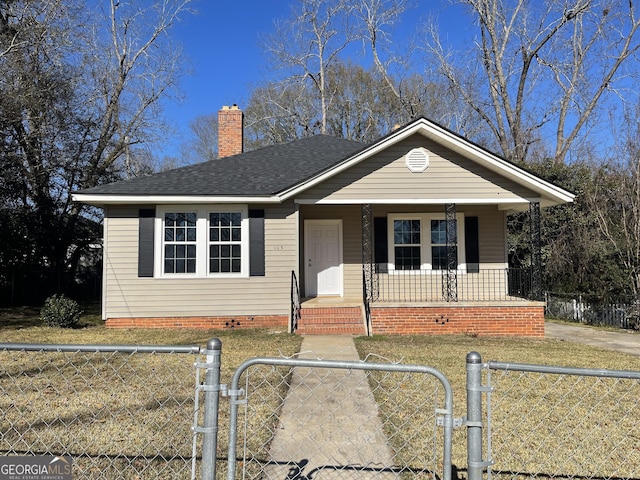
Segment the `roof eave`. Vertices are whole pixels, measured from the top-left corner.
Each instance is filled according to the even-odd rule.
[[[88,194],[76,193],[71,195],[73,201],[80,202],[96,206],[117,205],[147,205],[170,204],[174,205],[181,204],[203,204],[260,203],[281,203],[281,198],[273,195],[263,196],[223,196],[201,195],[130,195]]]

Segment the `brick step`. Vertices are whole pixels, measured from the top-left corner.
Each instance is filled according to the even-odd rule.
[[[357,326],[353,325],[349,326],[331,325],[319,325],[315,326],[299,326],[295,333],[302,335],[365,335],[364,327],[361,325]]]
[[[363,323],[361,307],[318,307],[316,308],[302,308],[300,312],[300,318],[296,332],[299,334],[318,334],[337,335],[341,334],[350,335],[361,335],[365,333]]]
[[[301,307],[301,313],[317,315],[333,315],[337,314],[346,315],[361,315],[361,307]]]
[[[305,324],[362,324],[362,316],[349,316],[344,315],[336,316],[329,316],[321,315],[323,316],[305,315],[303,312],[301,315],[301,321]]]

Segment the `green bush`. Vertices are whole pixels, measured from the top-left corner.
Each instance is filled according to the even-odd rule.
[[[46,299],[44,306],[40,312],[40,318],[47,325],[51,327],[72,328],[78,326],[79,319],[82,313],[83,313],[77,302],[62,295],[54,295]]]

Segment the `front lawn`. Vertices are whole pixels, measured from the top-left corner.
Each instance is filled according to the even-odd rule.
[[[637,478],[640,468],[637,446],[640,442],[637,427],[640,422],[638,404],[640,381],[551,374],[491,371],[491,384],[495,389],[491,394],[491,423],[484,412],[484,428],[492,427],[492,453],[494,478],[576,478],[584,475],[588,478]],[[432,366],[444,373],[451,384],[454,396],[454,417],[463,418],[466,414],[466,355],[472,351],[480,352],[483,362],[490,361],[599,369],[640,371],[640,357],[589,346],[551,339],[489,338],[466,336],[375,336],[355,339],[361,359],[373,354],[371,361],[394,362]],[[433,408],[417,408],[409,420],[394,405],[426,405],[425,399],[432,397],[429,389],[413,389],[408,381],[399,385],[389,377],[371,374],[371,381],[384,423],[386,434],[398,454],[412,458],[430,455],[430,450],[420,450],[423,433],[433,421]],[[464,472],[466,463],[466,428],[454,428],[452,463]],[[483,385],[487,386],[489,371],[483,373]],[[489,396],[484,393],[483,402],[486,409]]]
[[[80,366],[70,366],[75,360],[72,355],[12,352],[0,352],[0,410],[2,414],[2,432],[29,430],[37,452],[45,448],[41,442],[50,437],[59,442],[73,430],[73,449],[89,448],[88,456],[121,451],[137,459],[141,452],[148,456],[156,455],[157,438],[167,438],[173,450],[188,459],[194,383],[193,356],[168,355],[142,356],[91,355],[79,356]],[[512,392],[502,398],[503,408],[509,407],[511,418],[493,434],[517,435],[503,442],[498,435],[494,443],[508,449],[518,441],[529,442],[524,452],[506,452],[512,456],[506,468],[529,474],[539,467],[526,464],[523,455],[534,455],[536,461],[552,456],[555,468],[571,476],[576,469],[595,470],[589,451],[560,450],[567,438],[582,449],[581,432],[596,429],[605,434],[598,439],[599,445],[613,440],[620,444],[607,457],[627,468],[636,468],[621,456],[640,440],[632,438],[638,421],[638,381],[630,387],[618,381],[610,391],[608,382],[564,378],[553,385],[552,393],[546,393],[547,378],[526,375],[516,379]],[[490,338],[459,335],[455,336],[380,336],[355,338],[360,358],[379,363],[401,363],[431,366],[443,372],[451,383],[454,394],[454,417],[463,417],[466,412],[466,356],[471,351],[479,351],[483,360],[576,367],[640,371],[640,358],[594,347],[550,339]],[[222,343],[221,383],[228,384],[234,371],[243,361],[257,356],[288,357],[301,350],[302,337],[268,330],[108,329],[103,326],[96,309],[88,309],[77,330],[42,327],[37,309],[0,309],[0,338],[2,342],[80,344],[205,345],[210,338],[219,338]],[[392,377],[371,375],[371,380],[378,383],[374,393],[381,417],[402,416],[402,411],[390,412],[387,408],[412,402],[422,404],[425,391],[413,390],[408,383],[390,384]],[[265,418],[250,419],[256,434],[249,437],[259,445],[267,445],[276,420],[269,412],[277,412],[286,393],[286,373],[272,370],[273,379],[265,378],[265,386],[276,385],[278,392],[272,399],[276,404],[264,407]],[[425,427],[424,419],[411,417],[387,422],[385,432],[398,452],[407,448]],[[227,444],[228,400],[220,401],[219,476],[224,472]],[[453,463],[463,470],[466,460],[465,427],[454,430]],[[8,444],[10,436],[4,435],[0,454],[15,453]],[[527,440],[526,431],[513,429],[516,421],[520,428],[532,428],[533,440]],[[493,394],[496,404],[496,418],[500,413],[500,389]],[[182,411],[178,414],[169,404],[179,398]],[[555,407],[533,411],[532,402]],[[21,452],[29,452],[33,446],[20,443]],[[403,425],[402,431],[390,431],[393,425]],[[615,408],[629,404],[620,414]],[[573,405],[587,402],[577,411]],[[623,430],[631,422],[631,430]]]
[[[189,478],[195,386],[195,361],[203,355],[165,354],[76,353],[0,351],[0,455],[49,454],[70,454],[74,459],[74,478],[178,478]],[[245,360],[259,356],[290,356],[300,350],[301,337],[267,330],[125,329],[106,329],[94,312],[81,318],[82,328],[64,329],[41,326],[37,309],[20,308],[0,312],[0,342],[7,343],[118,345],[196,345],[204,348],[211,338],[219,338],[222,343],[220,383],[228,384],[236,368]],[[220,403],[218,456],[222,473],[226,460],[229,400],[222,399]],[[262,435],[253,436],[252,441],[261,444],[268,440]],[[201,382],[206,372],[201,369]],[[267,419],[255,419],[264,423]]]

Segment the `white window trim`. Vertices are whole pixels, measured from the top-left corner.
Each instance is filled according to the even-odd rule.
[[[397,275],[402,274],[407,275],[424,273],[427,272],[433,274],[443,274],[447,270],[433,269],[432,260],[430,226],[431,220],[447,220],[444,213],[429,212],[431,213],[404,213],[388,214],[387,221],[388,269],[388,273]],[[420,270],[395,270],[394,233],[394,220],[420,220],[421,244],[421,263]],[[458,266],[457,273],[466,273],[467,269],[465,253],[465,244],[464,213],[456,213],[457,227]]]
[[[154,233],[154,277],[167,279],[186,278],[242,278],[249,277],[249,228],[248,207],[245,203],[241,205],[227,204],[214,205],[164,205],[156,207],[156,213]],[[166,213],[173,212],[193,212],[197,214],[196,226],[197,230],[196,235],[196,273],[164,273],[164,218]],[[238,212],[242,213],[241,228],[241,271],[237,273],[209,273],[209,214],[217,212]]]

